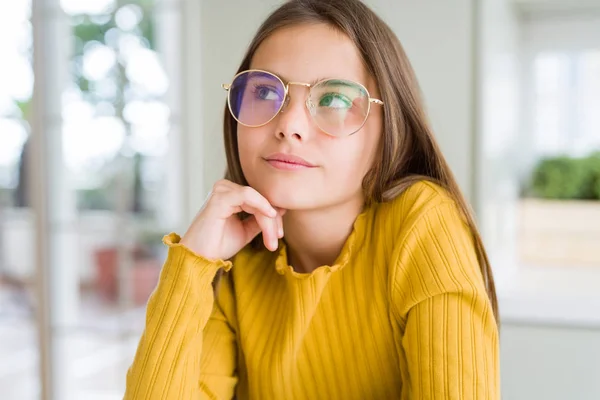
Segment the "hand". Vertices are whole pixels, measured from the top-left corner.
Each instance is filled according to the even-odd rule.
[[[248,186],[242,186],[227,180],[220,180],[215,184],[209,197],[182,238],[181,243],[195,252],[209,259],[230,259],[262,231],[264,244],[269,250],[274,251],[278,248],[278,239],[283,237],[283,226],[282,222],[283,210],[277,210],[259,193],[254,189]],[[251,215],[242,221],[237,214],[242,211]]]

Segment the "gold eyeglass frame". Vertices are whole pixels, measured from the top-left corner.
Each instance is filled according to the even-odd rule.
[[[231,115],[237,122],[244,126],[252,128],[264,126],[271,122],[284,108],[289,102],[289,86],[292,85],[302,86],[309,89],[322,83],[333,79],[328,77],[313,84],[308,83],[291,81],[286,84],[282,79],[272,72],[258,69],[251,69],[242,71],[235,75],[230,84],[222,84],[222,88],[227,91],[227,104]],[[243,123],[237,118],[232,110],[231,103],[230,89],[233,83],[240,75],[252,72],[264,73],[274,77],[281,83],[284,88],[285,94],[284,99],[276,113],[267,122],[257,125],[250,125]],[[351,80],[343,79],[335,79],[346,81],[356,85],[364,90],[369,101],[366,115],[361,125],[353,132],[346,135],[349,136],[359,131],[365,124],[370,114],[371,107],[371,103],[373,103],[384,106],[384,102],[382,100],[370,97],[370,93],[366,87],[360,83]],[[305,104],[311,116],[313,121],[322,131],[331,136],[340,137],[340,136],[331,134],[320,127],[316,121],[313,112],[314,106],[309,102],[310,98],[310,91],[306,99]]]

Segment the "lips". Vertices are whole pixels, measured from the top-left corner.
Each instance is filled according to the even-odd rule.
[[[313,164],[298,156],[292,155],[293,154],[276,153],[265,158],[265,160],[273,165],[274,164],[284,166],[287,164],[291,167],[297,167],[312,168],[317,166]]]

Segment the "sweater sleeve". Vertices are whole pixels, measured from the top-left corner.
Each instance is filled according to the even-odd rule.
[[[453,202],[444,202],[433,207],[421,215],[403,240],[403,246],[398,259],[393,291],[395,311],[404,333],[400,341],[405,361],[403,373],[404,386],[402,399],[443,399],[469,400],[500,399],[498,329],[482,278],[470,229],[463,221],[457,208]]]
[[[133,362],[127,374],[124,400],[179,399],[183,400],[216,399],[232,398],[236,383],[235,370],[235,335],[225,318],[220,306],[215,305],[212,282],[220,267],[229,270],[232,266],[229,261],[214,261],[203,258],[179,243],[179,236],[171,234],[164,238],[164,243],[169,246],[169,253],[160,275],[158,285],[148,301],[145,328],[140,340]]]

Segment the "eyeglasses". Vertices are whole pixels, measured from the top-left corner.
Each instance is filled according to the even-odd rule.
[[[266,125],[282,111],[289,102],[289,85],[304,86],[310,90],[305,104],[317,126],[326,133],[333,136],[339,137],[352,135],[362,128],[368,117],[372,103],[380,105],[384,104],[381,100],[370,97],[368,90],[361,84],[349,80],[337,79],[325,79],[314,84],[295,82],[284,83],[281,78],[267,71],[253,69],[238,73],[233,79],[232,84],[222,84],[223,88],[228,91],[228,106],[232,115],[237,122],[248,127],[258,127]]]

